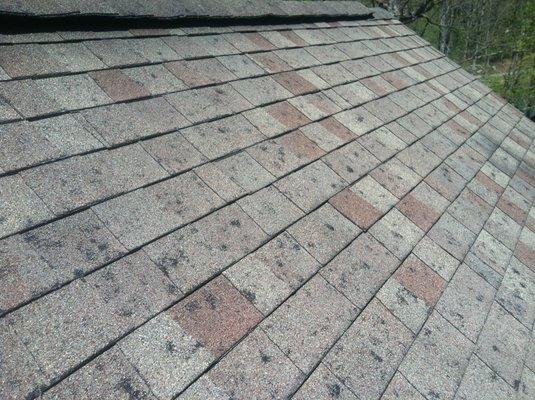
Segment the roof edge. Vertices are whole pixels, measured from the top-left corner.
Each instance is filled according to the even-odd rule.
[[[351,17],[369,15],[373,15],[373,10],[355,1],[322,1],[248,0],[161,0],[156,2],[145,0],[104,0],[96,2],[61,0],[27,0],[23,1],[9,1],[0,3],[0,13],[6,15],[36,17],[42,18],[53,17],[101,17],[134,18],[181,19],[205,18],[214,19],[228,18],[237,19],[247,18],[286,17]]]
[[[75,11],[53,7],[49,7],[47,12],[37,13],[38,9],[23,6],[9,9],[6,2],[0,2],[0,33],[20,33],[58,31],[73,31],[112,30],[209,26],[254,25],[269,25],[360,20],[374,20],[394,19],[392,15],[380,8],[368,8],[356,1],[294,1],[272,0],[226,0],[222,2],[211,0],[202,0],[193,8],[186,7],[193,1],[169,0],[162,0],[163,7],[160,13],[150,12],[145,8],[136,9],[136,14],[129,14],[125,11],[119,12],[97,12],[100,2],[89,2],[83,10]],[[30,0],[23,2],[24,6],[29,6],[38,0]],[[171,10],[168,6],[171,3],[179,6]],[[206,8],[199,12],[201,4]],[[213,6],[210,12],[206,11],[209,6]],[[121,5],[123,1],[119,0],[116,5]],[[136,0],[145,4],[146,0]],[[49,0],[59,2],[68,0]],[[24,12],[29,9],[33,12]],[[111,2],[106,0],[102,3]]]

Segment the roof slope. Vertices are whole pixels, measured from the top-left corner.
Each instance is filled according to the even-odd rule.
[[[340,21],[331,22],[93,32],[60,32],[2,35],[0,49],[0,380],[0,398],[51,398],[236,399],[293,398],[308,399],[451,398],[455,395],[513,398],[515,390],[533,391],[533,324],[535,316],[535,189],[534,124],[476,79],[396,20]]]

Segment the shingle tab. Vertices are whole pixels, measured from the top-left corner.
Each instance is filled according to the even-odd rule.
[[[0,197],[1,201],[0,214],[0,236],[5,236],[30,227],[51,218],[52,214],[47,206],[30,187],[26,185],[21,177],[17,175],[13,175],[0,178]]]
[[[41,163],[98,149],[103,147],[92,127],[77,115],[64,115],[30,122],[26,121],[3,125],[3,133],[0,139],[0,165],[6,172],[36,165]]]
[[[252,251],[264,241],[267,235],[255,224],[251,218],[235,205],[231,205],[173,233],[145,247],[145,249],[151,258],[175,283],[181,291],[186,292],[199,285],[221,271],[226,267]]]
[[[383,306],[378,302],[374,300],[364,311],[328,355],[324,362],[329,369],[343,380],[349,388],[361,398],[368,399],[378,398],[389,383],[412,340],[412,333],[406,328]]]
[[[236,113],[247,109],[252,108],[251,104],[235,90],[229,85],[220,85],[222,86],[211,87],[180,92],[165,96],[166,100],[177,110],[179,110],[191,123],[196,123]]]
[[[213,191],[192,172],[188,172],[183,176],[167,180],[96,205],[92,209],[120,241],[129,249],[135,248],[206,214],[224,203]]]
[[[76,157],[39,167],[23,172],[22,176],[27,185],[32,188],[55,214],[61,214],[117,194],[121,192],[130,190],[165,177],[167,174],[138,144],[117,149]],[[59,184],[57,180],[61,176]],[[134,167],[136,172],[132,173]]]
[[[231,267],[224,274],[264,315],[268,314],[280,304],[318,270],[320,266],[316,260],[285,231],[266,244]]]
[[[241,115],[235,115],[212,122],[209,122],[181,130],[182,135],[200,151],[204,155],[210,159],[214,159],[247,147],[264,139],[264,137],[246,118]]]
[[[87,120],[97,131],[104,141],[109,145],[115,145],[132,141],[145,137],[149,137],[158,134],[172,131],[187,125],[188,123],[184,116],[173,107],[162,97],[134,102],[115,104],[103,107],[95,108],[81,112],[81,116]]]

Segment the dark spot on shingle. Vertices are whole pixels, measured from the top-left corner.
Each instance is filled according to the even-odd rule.
[[[84,275],[84,271],[83,270],[79,268],[75,268],[73,272],[73,274],[75,278],[79,278],[83,276]]]
[[[186,310],[190,312],[194,312],[199,309],[201,308],[198,302],[199,301],[193,300],[190,301],[185,304],[185,306]]]
[[[216,297],[213,294],[209,293],[205,296],[206,300],[212,309],[216,309],[217,307],[218,302]]]
[[[325,226],[326,228],[332,231],[336,230],[335,229],[331,224],[326,223]]]
[[[492,346],[493,351],[498,352],[499,352],[499,348],[495,345]]]
[[[166,343],[166,350],[170,353],[172,354],[173,353],[176,351],[176,345],[170,340],[169,339]]]
[[[158,266],[158,267],[166,277],[169,277],[169,272],[166,266],[160,265],[162,266]]]
[[[124,378],[117,384],[116,388],[128,394],[130,400],[131,399],[137,399],[141,398],[141,391],[137,389],[134,389],[131,382],[129,378]]]
[[[341,393],[341,388],[338,384],[334,383],[336,384],[327,384],[327,388],[329,393],[331,397],[335,398],[339,398]]]
[[[241,226],[241,222],[239,220],[235,219],[231,221],[231,225],[234,226],[239,227]]]
[[[102,243],[98,245],[98,249],[103,252],[107,250],[109,247],[107,243]]]
[[[261,361],[264,363],[269,363],[271,361],[271,357],[266,354],[262,352],[261,353]]]
[[[245,297],[250,301],[253,302],[256,298],[256,297],[255,293],[249,290],[245,289],[242,292]]]
[[[41,388],[36,388],[26,395],[25,399],[30,400],[36,399],[39,398],[42,392]]]
[[[133,311],[130,309],[122,309],[120,312],[120,316],[127,317],[129,317],[133,315]]]
[[[222,251],[226,251],[228,250],[228,246],[226,244],[222,244],[219,246]]]
[[[428,396],[433,399],[440,399],[440,394],[432,390],[431,389],[428,393]]]
[[[351,166],[346,166],[346,168],[347,172],[352,173],[354,172],[353,168],[349,167]]]
[[[167,287],[167,291],[168,293],[173,295],[177,293],[177,289],[174,285],[170,284]]]

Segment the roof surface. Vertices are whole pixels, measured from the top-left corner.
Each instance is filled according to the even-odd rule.
[[[395,20],[339,21],[263,25],[259,24],[90,32],[73,31],[0,35],[0,398],[131,399],[426,399],[533,398],[535,391],[535,218],[535,125],[476,79]]]

